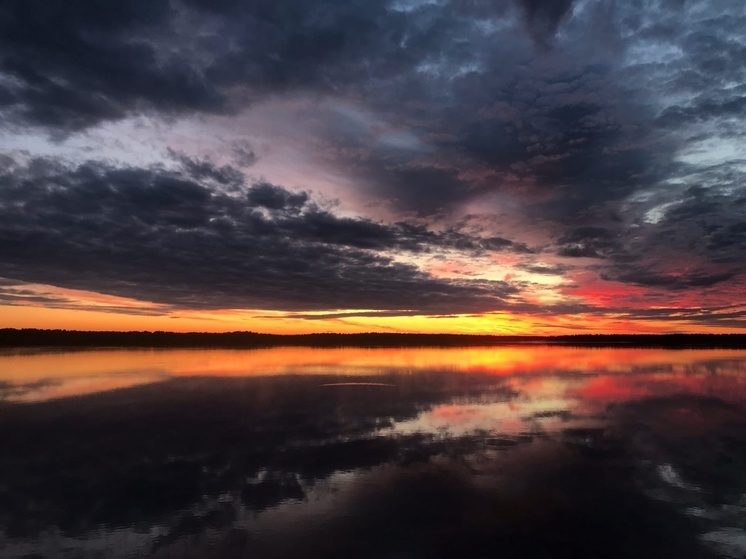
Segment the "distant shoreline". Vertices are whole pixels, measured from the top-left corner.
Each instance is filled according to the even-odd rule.
[[[346,347],[379,348],[414,347],[462,347],[524,345],[534,344],[585,347],[622,347],[688,349],[746,349],[746,334],[586,334],[551,336],[517,336],[450,334],[418,334],[388,333],[279,335],[250,332],[206,333],[84,331],[64,330],[15,329],[0,329],[0,348],[116,348],[189,348],[250,349],[276,347],[317,347],[321,348]]]

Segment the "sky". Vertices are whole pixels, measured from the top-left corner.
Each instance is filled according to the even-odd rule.
[[[432,0],[5,0],[0,5],[0,327],[130,330],[305,332],[434,332],[528,334],[643,332],[746,332],[746,6],[742,0]]]

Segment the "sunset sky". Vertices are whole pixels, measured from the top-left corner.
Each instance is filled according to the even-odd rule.
[[[540,334],[639,332],[746,332],[746,4],[739,0],[3,0],[0,13],[0,326],[107,330],[254,331],[280,333],[381,331]]]

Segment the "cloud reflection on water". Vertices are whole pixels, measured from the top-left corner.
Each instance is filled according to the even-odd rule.
[[[453,371],[509,376],[518,374],[548,376],[607,373],[612,374],[636,372],[686,374],[715,370],[722,374],[731,369],[740,370],[738,361],[744,353],[737,350],[699,350],[671,351],[662,349],[553,347],[528,345],[516,346],[450,348],[343,348],[325,349],[296,347],[253,350],[150,350],[30,351],[0,353],[0,383],[6,386],[6,393],[14,386],[24,387],[21,394],[5,394],[13,400],[37,401],[126,387],[177,377],[205,376],[226,377],[246,377],[270,375],[307,375],[331,373],[342,376],[375,376],[392,372],[430,370]],[[35,383],[40,383],[35,390],[26,390]]]
[[[194,557],[389,557],[501,556],[510,557],[707,557],[738,547],[746,492],[746,353],[730,351],[676,351],[523,347],[478,349],[187,351],[112,351],[2,356],[6,399],[0,407],[0,550],[9,557],[56,556],[67,546],[75,557],[111,556]],[[94,379],[104,391],[75,393],[72,379]],[[122,389],[121,379],[140,379]]]

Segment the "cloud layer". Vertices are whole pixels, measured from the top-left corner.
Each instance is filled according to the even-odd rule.
[[[30,0],[11,0],[0,6],[0,157],[0,275],[11,280],[101,292],[183,309],[247,308],[303,312],[353,310],[436,315],[498,311],[549,314],[592,312],[630,316],[652,305],[678,320],[677,308],[716,324],[732,324],[719,314],[743,304],[746,254],[746,159],[742,151],[746,103],[746,15],[739,0],[641,0],[637,2],[446,0],[258,2],[185,0],[165,2],[78,0],[57,5]]]
[[[16,168],[0,178],[5,196],[0,209],[2,260],[0,275],[26,281],[109,293],[184,308],[257,308],[287,310],[364,309],[416,311],[420,313],[473,312],[492,310],[516,290],[501,282],[441,281],[386,255],[392,251],[417,253],[454,248],[478,254],[494,247],[509,250],[511,241],[473,238],[453,231],[437,233],[406,223],[384,224],[366,219],[339,217],[313,203],[306,192],[292,192],[264,181],[245,186],[232,170],[190,162],[179,170],[115,168],[93,163],[70,169],[45,160],[33,160],[25,168]]]

